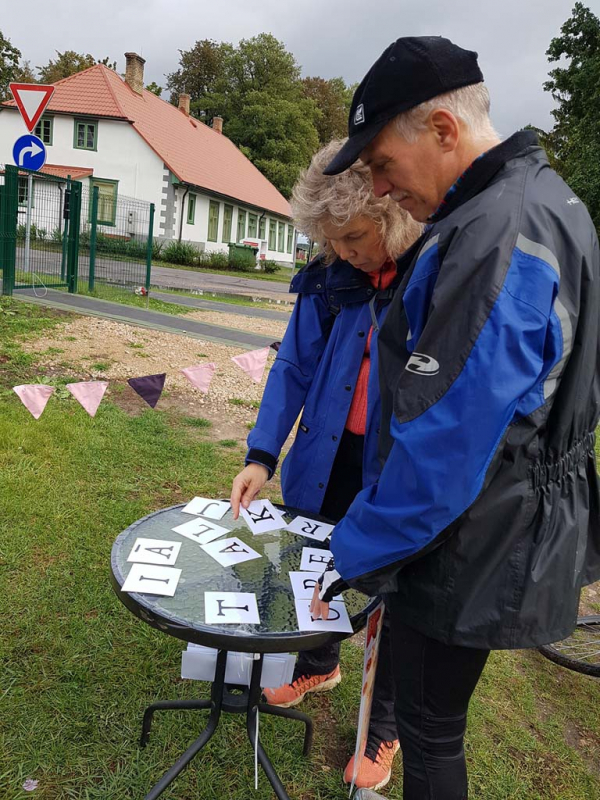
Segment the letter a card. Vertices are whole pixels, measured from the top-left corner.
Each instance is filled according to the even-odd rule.
[[[330,535],[334,528],[334,526],[307,518],[298,516],[287,526],[286,530],[293,532],[300,536],[314,539],[318,541],[324,541]]]
[[[160,565],[167,566],[174,564],[178,556],[181,546],[180,542],[147,539],[143,538],[138,538],[135,542],[127,561],[129,562]]]
[[[205,592],[205,624],[218,624],[239,623],[258,624],[260,620],[257,604],[256,595],[251,593]]]
[[[173,596],[175,592],[182,570],[174,568],[149,565],[135,563],[132,567],[121,589],[126,592],[137,593],[153,594],[165,596]]]
[[[226,539],[212,542],[202,546],[203,550],[220,564],[225,567],[230,566],[250,560],[260,558],[260,554],[236,537]]]
[[[281,529],[286,527],[286,523],[282,515],[273,505],[269,500],[255,500],[250,503],[248,509],[240,508],[241,515],[254,535],[263,534],[275,530]]]

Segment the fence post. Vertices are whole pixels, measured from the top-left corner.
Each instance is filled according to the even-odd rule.
[[[68,240],[69,226],[70,210],[71,188],[71,179],[68,175],[66,186],[63,209],[63,215],[64,227],[62,237],[61,273],[61,281],[66,282],[66,268],[68,253]]]
[[[15,279],[18,202],[18,168],[7,165],[5,169],[4,185],[2,195],[2,202],[0,206],[0,241],[2,245],[0,252],[2,259],[2,294],[9,296],[13,294]]]
[[[155,210],[155,203],[150,203],[150,212],[147,247],[147,260],[146,279],[145,288],[149,296],[151,277],[151,273],[153,249],[153,230]]]
[[[78,283],[79,236],[80,228],[80,221],[82,194],[81,187],[81,183],[77,181],[72,181],[71,186],[71,191],[69,215],[69,237],[68,250],[67,277],[68,293],[77,293]]]
[[[89,291],[93,293],[95,286],[95,270],[96,252],[97,230],[98,205],[99,191],[99,186],[94,186],[92,191],[91,212],[90,250],[89,255]]]

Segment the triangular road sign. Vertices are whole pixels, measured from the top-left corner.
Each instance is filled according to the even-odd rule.
[[[46,85],[15,83],[10,83],[9,87],[24,121],[30,133],[34,130],[50,100],[54,92],[55,87],[52,85]]]

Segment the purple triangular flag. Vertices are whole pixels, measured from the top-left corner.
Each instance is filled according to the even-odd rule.
[[[163,390],[166,377],[166,373],[128,379],[128,383],[135,392],[149,405],[154,408],[159,400]]]
[[[281,344],[281,342],[279,341],[275,341],[270,344],[270,348],[271,348],[277,352],[279,351]]]

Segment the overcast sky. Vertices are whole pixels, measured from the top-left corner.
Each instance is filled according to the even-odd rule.
[[[19,3],[1,0],[0,29],[34,66],[44,64],[59,50],[71,49],[117,60],[118,71],[124,72],[124,52],[134,50],[146,59],[145,81],[165,85],[165,74],[178,68],[179,49],[189,49],[196,40],[205,38],[233,42],[267,31],[283,41],[301,66],[303,75],[342,76],[347,83],[358,81],[390,42],[403,35],[444,35],[464,47],[478,51],[482,70],[492,94],[492,118],[503,137],[528,123],[547,129],[552,125],[551,111],[554,101],[542,88],[549,68],[545,52],[552,37],[557,36],[564,21],[570,16],[575,0],[210,0],[104,0],[89,6],[79,0],[29,0]],[[586,6],[600,16],[600,0],[588,0]]]

